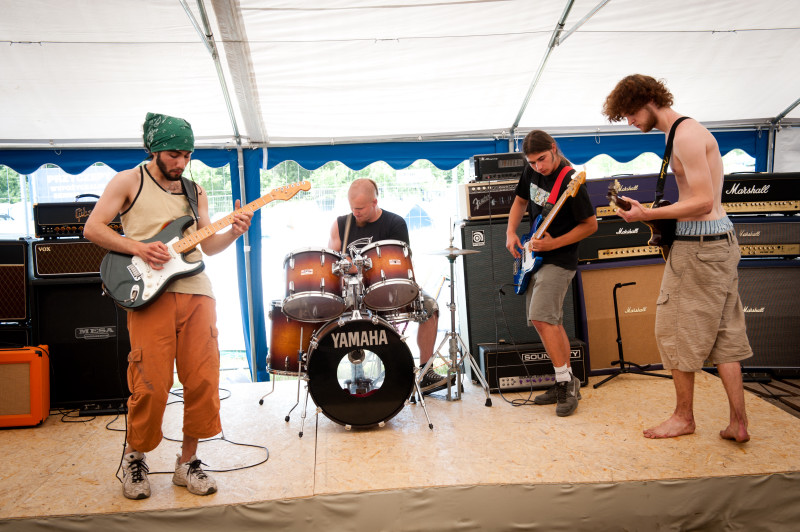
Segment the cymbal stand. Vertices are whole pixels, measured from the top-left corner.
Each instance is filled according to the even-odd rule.
[[[611,362],[612,365],[619,365],[619,369],[615,369],[613,373],[602,381],[593,385],[595,389],[614,378],[624,373],[631,373],[671,379],[671,375],[660,374],[646,371],[650,365],[648,364],[644,366],[624,360],[620,327],[619,314],[617,300],[617,290],[622,287],[637,284],[633,282],[628,283],[616,283],[613,289],[613,299],[615,312],[617,337],[616,340],[618,347],[619,359]]]
[[[468,362],[471,366],[472,371],[483,388],[486,395],[485,406],[491,407],[492,403],[489,393],[489,385],[480,371],[479,366],[461,337],[456,331],[455,316],[456,312],[455,293],[454,263],[459,254],[452,253],[446,256],[450,264],[450,302],[448,306],[451,316],[451,330],[447,332],[432,356],[420,372],[417,379],[417,385],[418,391],[420,382],[432,364],[433,360],[438,356],[444,361],[448,368],[447,375],[447,401],[453,401],[460,400],[463,387],[464,364]],[[449,359],[442,355],[441,351],[446,342],[448,346]],[[450,249],[453,249],[453,236],[451,232],[450,241]],[[456,382],[454,387],[451,377],[454,373],[456,377]]]

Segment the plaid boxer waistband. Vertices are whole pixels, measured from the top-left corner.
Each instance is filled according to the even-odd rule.
[[[729,233],[722,233],[724,234],[706,235],[677,235],[673,238],[677,241],[693,241],[697,242],[702,241],[713,241],[720,240],[728,238]]]

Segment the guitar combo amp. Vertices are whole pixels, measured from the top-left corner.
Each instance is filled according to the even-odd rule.
[[[482,372],[488,383],[491,393],[520,391],[547,388],[556,383],[552,364],[543,345],[539,343],[527,344],[480,344],[479,349],[479,363]],[[588,385],[588,372],[585,358],[586,350],[585,343],[573,338],[570,342],[570,360],[573,373],[580,381],[582,386]]]

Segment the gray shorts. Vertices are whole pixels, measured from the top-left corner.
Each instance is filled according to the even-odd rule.
[[[735,232],[730,231],[726,238],[710,241],[676,241],[671,248],[665,268],[657,304],[655,323],[655,335],[665,369],[675,369],[686,372],[700,371],[706,358],[712,365],[740,361],[752,355],[745,328],[745,319],[738,288],[738,267],[740,252]]]
[[[527,321],[540,321],[554,325],[563,325],[563,309],[565,297],[576,271],[545,263],[533,275],[526,293]]]

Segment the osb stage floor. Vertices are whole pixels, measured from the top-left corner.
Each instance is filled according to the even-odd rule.
[[[200,442],[199,454],[209,471],[242,468],[262,461],[267,453],[259,447],[236,446],[232,442],[268,447],[269,460],[255,467],[214,473],[220,491],[202,498],[170,483],[178,443],[166,440],[147,456],[153,496],[140,502],[124,499],[116,473],[123,442],[121,418],[108,425],[115,417],[71,418],[66,424],[57,413],[37,428],[0,430],[0,530],[228,530],[428,530],[588,529],[597,530],[777,530],[795,528],[800,512],[800,420],[748,391],[746,397],[752,441],[742,445],[719,438],[718,432],[728,424],[728,406],[719,378],[702,372],[697,375],[695,401],[697,433],[672,439],[649,440],[641,432],[667,418],[675,404],[671,380],[625,373],[597,389],[583,388],[579,409],[571,417],[557,418],[553,406],[513,406],[494,393],[491,407],[485,407],[483,389],[468,382],[461,401],[447,401],[440,392],[425,401],[435,429],[430,430],[420,404],[408,404],[382,428],[348,430],[324,416],[313,417],[314,406],[309,402],[304,435],[299,439],[301,401],[288,423],[283,420],[296,398],[296,382],[280,380],[261,406],[258,399],[272,387],[271,383],[230,385],[230,397],[222,401],[224,438]],[[169,405],[163,428],[166,437],[180,439],[181,403]],[[528,393],[505,394],[506,399],[524,399]]]

